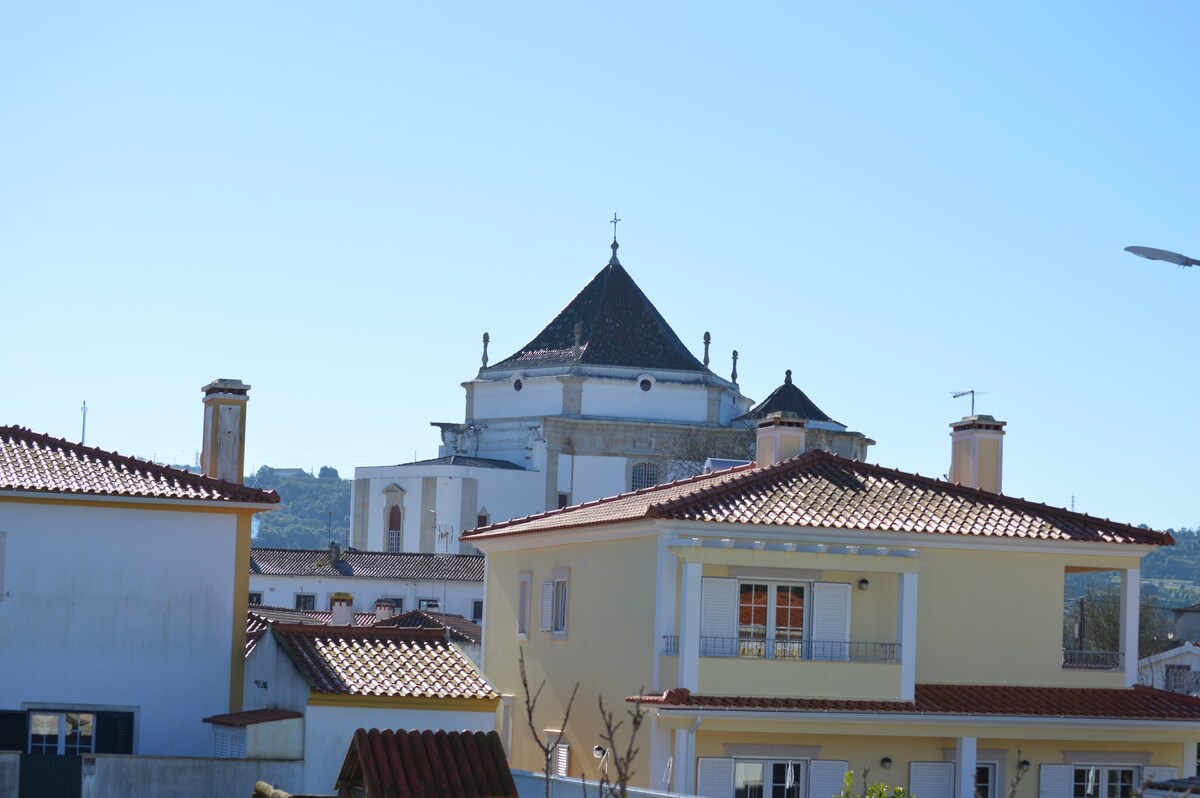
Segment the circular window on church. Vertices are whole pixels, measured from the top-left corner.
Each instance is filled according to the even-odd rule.
[[[523,387],[523,382],[520,378],[513,380],[513,387],[515,391],[521,391]]]
[[[652,390],[656,384],[656,380],[653,375],[646,373],[642,373],[635,378],[641,391],[648,392]]]
[[[642,379],[639,384],[641,390],[645,392],[651,391],[652,386],[652,382],[648,379]]]

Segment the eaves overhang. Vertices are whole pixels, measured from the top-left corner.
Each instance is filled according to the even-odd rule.
[[[78,504],[97,503],[117,505],[132,505],[147,506],[153,509],[167,510],[187,508],[203,509],[215,512],[224,512],[232,510],[251,510],[255,512],[262,512],[278,510],[282,507],[281,503],[246,502],[227,500],[206,500],[127,496],[104,494],[41,492],[13,490],[0,490],[0,500],[10,499],[23,502],[57,504],[63,503]]]

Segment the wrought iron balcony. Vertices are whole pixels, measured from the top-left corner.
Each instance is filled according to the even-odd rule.
[[[1079,650],[1063,649],[1062,666],[1065,669],[1092,670],[1102,671],[1109,670],[1122,670],[1122,652]]]
[[[765,639],[701,636],[699,654],[703,657],[732,657],[762,659],[873,662],[900,662],[900,644],[892,642],[860,642],[805,640],[787,638]],[[679,654],[679,635],[665,635],[664,639],[663,654],[673,656]]]

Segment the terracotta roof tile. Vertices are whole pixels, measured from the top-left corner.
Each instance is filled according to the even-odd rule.
[[[509,798],[517,798],[518,794],[499,735],[495,732],[412,731],[370,730],[358,729],[355,733],[336,782],[348,792],[361,787],[367,798]]]
[[[482,555],[378,552],[349,549],[343,550],[338,561],[331,561],[329,549],[286,549],[252,548],[250,572],[254,574],[300,576],[344,576],[366,578],[412,580],[420,579],[482,582],[484,577],[484,559]]]
[[[793,711],[886,714],[934,714],[1168,720],[1200,722],[1200,698],[1175,693],[1140,685],[1127,689],[1105,688],[1032,687],[996,685],[917,684],[913,702],[741,696],[695,695],[684,689],[673,689],[660,696],[641,697],[644,704],[678,708]]]
[[[438,629],[443,630],[449,628],[453,639],[463,642],[477,643],[481,642],[482,630],[481,625],[460,615],[437,613],[420,610],[412,610],[375,623],[379,627]]]
[[[17,426],[2,426],[0,430],[0,491],[10,491],[202,501],[276,504],[281,500],[276,493],[204,476],[33,432]]]
[[[277,641],[298,667],[316,693],[400,697],[493,699],[499,695],[479,670],[453,645],[446,642],[442,631],[423,629],[371,627],[367,628],[274,624],[272,631]]]
[[[464,540],[477,541],[497,537],[653,518],[720,523],[1036,539],[1159,545],[1174,543],[1170,535],[909,473],[850,460],[822,451],[813,451],[765,468],[744,466],[559,510],[497,524],[463,535]]]

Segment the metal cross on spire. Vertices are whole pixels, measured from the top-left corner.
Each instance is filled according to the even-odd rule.
[[[614,230],[614,235],[613,239],[615,242],[617,237],[616,228],[618,222],[623,221],[618,217],[615,211],[613,218],[609,223],[613,224]]]

